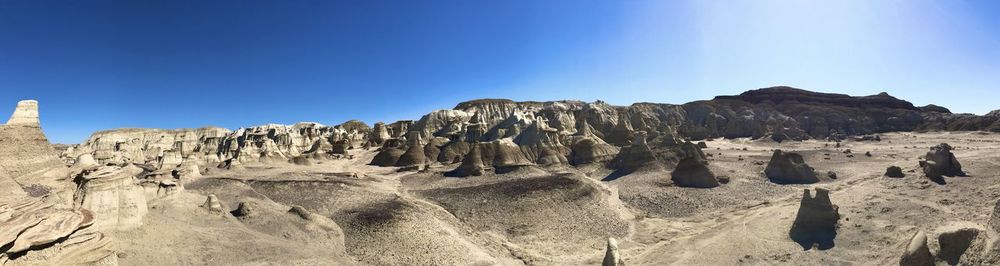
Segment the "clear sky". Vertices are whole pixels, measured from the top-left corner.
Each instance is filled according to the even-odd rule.
[[[17,99],[39,99],[44,131],[56,143],[79,143],[96,130],[121,127],[181,128],[212,125],[233,128],[262,124],[304,121],[336,124],[352,118],[369,122],[414,119],[432,110],[452,108],[457,102],[478,98],[509,98],[517,100],[599,99],[622,106],[636,101],[681,103],[781,84],[819,91],[866,95],[884,91],[919,105],[935,103],[959,112],[985,113],[1000,106],[1000,1],[854,0],[816,1],[775,0],[771,1],[589,1],[572,0],[518,1],[368,1],[90,1],[0,0],[0,110],[12,111]]]

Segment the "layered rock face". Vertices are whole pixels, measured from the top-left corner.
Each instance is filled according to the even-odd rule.
[[[791,239],[802,245],[804,249],[810,249],[815,246],[822,250],[834,247],[833,242],[836,236],[837,223],[840,218],[837,205],[832,204],[829,195],[829,191],[821,188],[817,188],[815,197],[812,196],[810,190],[806,189],[804,191],[798,212],[790,230],[789,235]]]
[[[0,264],[5,264],[11,257],[17,257],[15,264],[18,260],[35,261],[43,261],[47,264],[56,265],[100,264],[107,265],[117,265],[117,260],[112,242],[102,234],[90,228],[95,221],[95,214],[86,209],[72,209],[32,199],[27,199],[18,202],[8,203],[0,203]],[[27,253],[27,251],[39,249],[53,250],[50,252],[37,252]]]
[[[58,158],[56,153],[41,130],[38,112],[38,102],[33,100],[26,100],[19,102],[7,124],[0,125],[0,174],[21,182],[23,186],[34,182],[36,177],[47,171],[63,167],[62,163]]]
[[[950,114],[947,109],[933,106],[919,107],[886,94],[858,97],[839,94],[819,93],[788,87],[774,87],[750,91],[734,96],[719,96],[712,100],[680,104],[637,103],[627,106],[614,106],[600,101],[589,103],[578,101],[521,102],[502,99],[483,99],[459,103],[453,109],[434,111],[418,119],[375,124],[373,129],[356,120],[332,127],[311,123],[259,126],[232,131],[219,128],[168,130],[149,130],[127,129],[99,132],[75,150],[71,157],[81,153],[91,153],[99,163],[159,163],[162,168],[174,167],[179,157],[181,161],[194,161],[201,165],[222,165],[228,168],[242,163],[264,161],[286,161],[301,155],[320,158],[330,154],[346,155],[348,149],[359,147],[373,147],[381,150],[373,165],[397,166],[401,156],[414,157],[421,148],[428,163],[438,162],[448,164],[461,162],[472,145],[482,145],[481,153],[487,167],[495,164],[493,154],[499,154],[498,170],[509,164],[547,166],[561,165],[612,164],[616,168],[634,172],[636,164],[619,162],[613,158],[632,155],[643,160],[653,158],[660,149],[675,147],[684,141],[712,138],[767,138],[777,141],[823,138],[842,139],[849,136],[894,131],[952,129],[989,130],[992,122],[959,122],[973,119],[995,121],[1000,112],[982,117]],[[411,147],[404,136],[411,132],[418,132],[422,147]],[[635,141],[643,141],[648,146],[632,145]],[[413,165],[406,158],[402,164]],[[645,136],[637,137],[638,132],[645,132]],[[667,155],[664,160],[674,160]]]
[[[142,225],[142,219],[148,211],[146,199],[142,188],[134,181],[134,177],[143,170],[131,165],[126,167],[112,166],[103,166],[93,171],[86,171],[77,176],[74,180],[77,184],[77,189],[74,195],[74,200],[77,207],[91,210],[96,214],[95,227],[102,230],[126,230],[136,228]]]
[[[154,129],[117,129],[94,133],[86,142],[77,146],[67,156],[71,157],[82,154],[90,154],[101,164],[114,164],[123,165],[128,163],[151,164],[162,170],[172,170],[186,162],[208,166],[213,166],[224,162],[228,166],[251,162],[271,162],[286,161],[300,155],[316,156],[337,154],[344,155],[346,149],[362,146],[370,137],[371,129],[357,121],[350,121],[337,126],[326,126],[316,123],[298,123],[294,125],[283,125],[271,124],[235,130],[213,127],[194,129],[162,130]]]
[[[63,179],[70,170],[56,156],[56,152],[41,131],[37,101],[27,100],[19,103],[7,124],[0,125],[0,197],[0,264],[36,264],[40,262],[53,265],[73,265],[88,264],[115,265],[117,261],[112,242],[95,228],[96,214],[88,208],[75,208],[63,200],[64,194],[72,191],[68,187],[59,185],[59,180],[53,179],[53,172]],[[77,161],[74,169],[93,168],[93,161],[84,156]],[[48,189],[40,195],[26,193],[24,187],[40,185]]]

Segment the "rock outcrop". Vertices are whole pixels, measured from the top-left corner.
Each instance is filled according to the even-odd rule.
[[[899,265],[902,266],[931,266],[935,265],[935,260],[929,249],[927,242],[927,237],[923,231],[917,231],[911,238],[900,260]]]
[[[942,143],[930,148],[925,157],[926,160],[920,162],[920,165],[925,175],[929,178],[939,183],[943,183],[943,176],[965,176],[961,165],[951,151],[952,147],[946,143]]]
[[[143,218],[148,211],[146,199],[142,188],[136,183],[134,176],[143,171],[137,167],[133,166],[120,167],[116,166],[102,166],[93,171],[86,171],[73,178],[78,187],[74,195],[74,202],[77,207],[91,210],[96,216],[94,223],[96,228],[102,230],[128,230],[141,226]]]
[[[23,100],[18,102],[13,113],[6,123],[5,125],[15,125],[34,126],[36,127],[40,125],[38,106],[38,102],[34,100]]]
[[[715,176],[708,167],[708,162],[705,158],[705,156],[701,150],[697,145],[690,142],[685,142],[680,149],[680,160],[674,170],[671,174],[672,180],[677,186],[685,187],[704,188],[711,188],[721,185]]]
[[[816,247],[822,250],[834,247],[834,240],[837,234],[837,224],[840,217],[838,206],[833,204],[830,199],[828,190],[820,188],[816,188],[816,196],[812,196],[810,190],[806,189],[804,191],[798,212],[789,233],[790,238],[798,243],[806,250]]]
[[[75,209],[33,199],[28,199],[11,203],[0,203],[0,260],[5,263],[11,260],[16,264],[21,260],[32,262],[42,261],[56,265],[106,264],[115,265],[117,260],[112,242],[91,227],[95,221],[95,214],[87,209]],[[32,250],[44,250],[47,252],[27,252]]]
[[[779,150],[775,150],[765,170],[765,174],[772,182],[782,184],[806,184],[815,183],[820,181],[813,168],[806,164],[802,156],[796,153],[786,152]]]
[[[962,224],[951,224],[939,228],[938,242],[940,247],[940,251],[937,256],[951,265],[957,265],[960,261],[962,257],[973,243],[982,230],[977,227],[961,225]]]
[[[419,170],[424,168],[427,162],[424,152],[424,146],[421,141],[420,132],[416,131],[412,131],[407,134],[407,146],[406,150],[397,160],[395,164],[397,166]]]
[[[446,173],[447,176],[459,177],[476,176],[482,176],[487,170],[481,156],[479,145],[473,145],[469,152],[469,153],[465,155],[461,164],[457,168],[450,172]]]
[[[646,131],[637,131],[634,135],[634,139],[631,145],[622,148],[614,160],[614,164],[621,173],[631,173],[645,166],[653,164],[657,160],[655,155],[650,148],[646,141]]]
[[[42,131],[39,121],[37,101],[27,100],[18,103],[13,114],[6,124],[0,126],[0,171],[7,176],[25,186],[38,183],[43,181],[38,180],[44,173],[62,168],[64,164],[60,161],[55,151]]]

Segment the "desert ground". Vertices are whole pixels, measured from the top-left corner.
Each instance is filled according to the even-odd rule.
[[[143,228],[114,234],[120,243],[119,263],[126,265],[183,264],[339,264],[346,254],[362,265],[599,265],[604,257],[606,238],[615,237],[626,265],[771,265],[775,264],[864,265],[895,265],[915,231],[924,230],[933,240],[937,229],[956,223],[986,225],[1000,193],[1000,134],[975,132],[941,133],[884,133],[881,141],[845,141],[836,149],[831,141],[776,142],[745,139],[707,141],[711,171],[732,181],[719,187],[706,189],[670,186],[669,173],[653,171],[632,174],[609,182],[600,181],[607,173],[588,173],[573,169],[537,169],[467,178],[445,178],[440,173],[454,169],[457,165],[437,164],[425,172],[397,172],[395,168],[368,165],[376,151],[359,150],[353,159],[333,160],[307,166],[264,164],[233,170],[212,171],[186,185],[184,193],[152,203]],[[827,187],[842,216],[833,248],[807,250],[787,237],[804,189]],[[800,152],[819,173],[835,172],[838,178],[807,185],[780,185],[769,182],[762,172],[774,149]],[[936,184],[919,174],[917,161],[932,145],[949,143],[970,176],[947,178],[947,185]],[[250,218],[200,215],[200,207],[208,194],[217,195],[228,211],[243,202],[255,202],[258,207]],[[318,234],[306,225],[296,224],[286,209],[297,205],[335,221],[343,231]],[[888,166],[902,166],[906,178],[883,177]]]

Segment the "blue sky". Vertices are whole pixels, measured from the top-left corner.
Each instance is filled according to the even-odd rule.
[[[623,105],[638,101],[680,103],[770,86],[787,85],[820,91],[867,95],[884,91],[919,105],[935,103],[959,112],[984,113],[1000,107],[1000,6],[996,1],[859,0],[817,1],[774,0],[742,1],[308,1],[0,1],[0,109],[11,110],[18,99],[39,99],[44,131],[54,142],[78,143],[95,130],[122,127],[182,128],[212,125],[232,128],[262,124],[307,121],[335,124],[354,118],[370,122],[415,119],[431,110],[452,108],[457,102],[478,98],[508,98],[517,100],[598,99]]]

